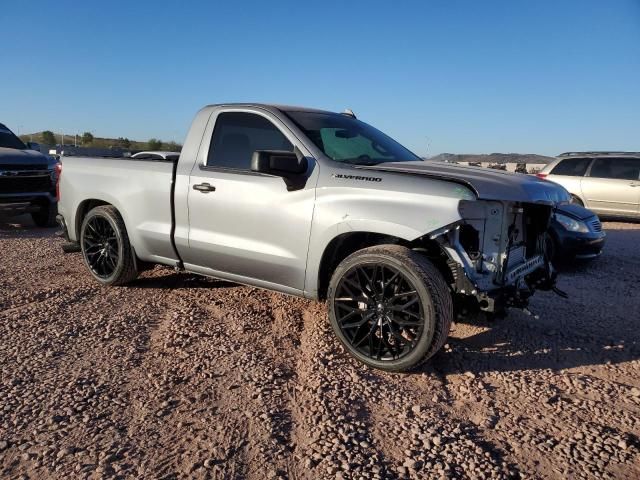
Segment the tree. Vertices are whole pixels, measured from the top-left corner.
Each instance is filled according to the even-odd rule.
[[[175,142],[176,141],[171,141],[166,144],[166,149],[167,151],[176,152],[180,152],[182,147],[182,146]]]
[[[129,139],[127,138],[119,137],[117,141],[119,146],[123,148],[129,148],[131,145],[131,143]]]
[[[47,144],[48,145],[54,145],[56,144],[55,137],[52,131],[47,130],[42,132],[42,137],[43,143]]]
[[[162,141],[158,139],[154,138],[151,138],[148,142],[147,144],[148,150],[160,150],[162,147]]]
[[[92,133],[88,132],[84,132],[82,135],[82,144],[85,145],[89,145],[94,142],[94,137]]]

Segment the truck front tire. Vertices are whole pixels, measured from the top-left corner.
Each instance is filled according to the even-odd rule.
[[[138,275],[135,254],[130,244],[123,219],[115,207],[107,205],[94,208],[87,214],[82,223],[80,235],[80,243],[85,264],[95,279],[103,285],[123,285],[135,279]]]
[[[446,342],[453,318],[452,297],[448,286],[442,275],[428,259],[419,253],[398,245],[384,245],[362,249],[349,256],[336,268],[330,283],[327,297],[330,322],[338,338],[348,352],[360,361],[371,367],[388,371],[399,372],[413,369],[434,355]]]

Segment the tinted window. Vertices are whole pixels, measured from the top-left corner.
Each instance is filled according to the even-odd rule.
[[[557,165],[552,169],[551,174],[557,175],[574,176],[584,176],[585,173],[591,160],[590,158],[571,158],[569,159],[564,159]]]
[[[376,164],[386,162],[415,161],[421,159],[383,133],[367,124],[347,115],[319,112],[308,112],[290,111],[286,114],[300,127],[313,143],[328,157],[336,161],[354,164]]]
[[[255,114],[230,112],[220,114],[217,118],[207,161],[207,165],[211,166],[249,170],[253,152],[257,150],[278,150],[293,151],[293,146],[275,125],[265,118]]]
[[[640,178],[640,158],[599,158],[595,160],[590,172],[591,177],[616,179],[637,180]]]

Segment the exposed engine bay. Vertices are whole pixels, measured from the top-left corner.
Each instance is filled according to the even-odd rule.
[[[453,293],[476,298],[480,310],[495,312],[510,306],[525,308],[529,298],[536,289],[548,290],[555,289],[555,272],[545,252],[545,238],[552,212],[551,205],[498,201],[471,201],[461,200],[458,211],[463,220],[431,234],[431,238],[439,242],[449,258],[449,266],[453,274]]]

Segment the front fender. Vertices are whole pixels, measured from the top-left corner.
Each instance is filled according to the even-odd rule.
[[[458,209],[460,198],[410,193],[370,191],[362,189],[332,192],[325,190],[318,194],[311,233],[305,283],[305,296],[316,299],[318,291],[318,280],[322,259],[325,251],[332,241],[345,233],[360,232],[380,234],[398,238],[409,242],[461,219]]]

